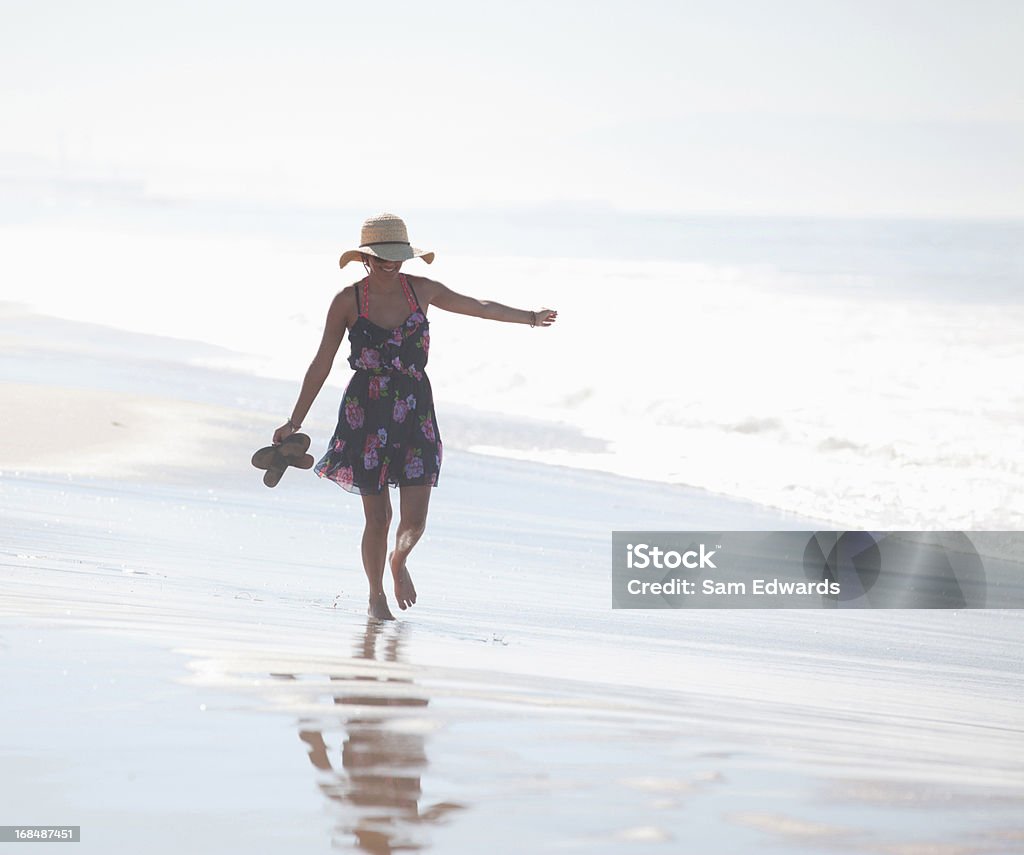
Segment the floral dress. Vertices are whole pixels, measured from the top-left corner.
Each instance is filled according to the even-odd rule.
[[[405,323],[389,331],[368,320],[369,293],[367,279],[355,285],[359,317],[348,332],[351,345],[350,365],[355,371],[342,398],[336,430],[326,453],[315,466],[316,475],[333,480],[350,492],[361,494],[380,494],[387,485],[436,485],[442,457],[442,444],[437,426],[430,383],[424,371],[429,349],[429,324],[404,273],[399,277],[411,311]]]

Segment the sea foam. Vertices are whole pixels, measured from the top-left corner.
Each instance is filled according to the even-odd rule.
[[[406,271],[439,279],[458,292],[523,308],[557,307],[558,323],[545,330],[430,311],[432,348],[429,367],[444,433],[446,407],[479,414],[483,428],[466,441],[471,450],[699,487],[855,528],[1014,529],[1024,527],[1024,402],[1018,384],[1024,373],[1024,305],[1008,299],[961,301],[928,295],[917,263],[914,289],[881,289],[879,272],[785,271],[778,264],[448,255],[430,267],[410,261]],[[204,359],[204,363],[298,382],[319,342],[327,307],[338,289],[361,277],[362,270],[336,270],[336,241],[269,240],[213,234],[164,234],[107,225],[88,229],[51,225],[6,227],[0,234],[8,270],[4,296],[53,315],[219,345],[233,353]],[[338,395],[348,376],[344,343],[324,395]],[[550,444],[553,428],[580,440]]]

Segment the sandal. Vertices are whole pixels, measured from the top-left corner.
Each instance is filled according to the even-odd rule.
[[[309,436],[299,433],[294,433],[285,438],[280,444],[262,448],[253,454],[252,463],[256,468],[267,470],[263,479],[265,486],[275,487],[281,479],[285,470],[290,466],[302,469],[311,469],[314,463],[313,455],[306,453],[311,441]]]

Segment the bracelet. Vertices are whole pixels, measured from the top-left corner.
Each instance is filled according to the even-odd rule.
[[[536,324],[536,312],[532,310],[531,315],[531,319],[530,326],[535,328]]]
[[[301,424],[296,424],[292,421],[290,417],[289,417],[286,423],[289,426],[295,431],[301,430]]]

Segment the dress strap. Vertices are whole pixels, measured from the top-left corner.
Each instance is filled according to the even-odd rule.
[[[359,315],[368,319],[369,293],[368,288],[368,277],[356,285],[356,291],[357,309],[359,309]],[[359,299],[359,289],[361,285],[363,292],[363,298],[361,303]]]
[[[417,298],[410,282],[409,283],[405,274],[401,274],[400,277],[404,292],[410,307],[410,311],[414,312],[420,309]]]

